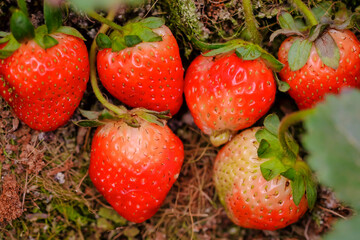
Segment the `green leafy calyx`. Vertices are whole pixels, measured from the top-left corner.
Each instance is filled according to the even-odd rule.
[[[141,121],[144,120],[149,122],[154,123],[160,126],[166,126],[166,120],[171,118],[169,111],[158,112],[141,108],[136,108],[121,115],[119,115],[114,113],[105,109],[105,110],[98,112],[94,111],[80,110],[81,113],[86,119],[74,122],[77,125],[83,127],[96,127],[104,125],[110,122],[123,121],[132,127],[140,127]]]
[[[260,129],[255,135],[257,140],[260,144],[258,150],[258,157],[269,160],[260,165],[261,172],[264,178],[268,181],[280,175],[281,175],[289,179],[291,183],[294,203],[298,205],[306,192],[306,199],[307,197],[309,207],[313,208],[316,198],[316,185],[310,169],[304,161],[298,156],[299,150],[299,146],[291,135],[287,132],[285,137],[287,145],[294,154],[295,155],[289,155],[280,142],[278,137],[280,125],[280,121],[276,114],[271,114],[264,119],[264,128]]]
[[[334,69],[338,68],[340,60],[340,52],[338,47],[331,35],[327,32],[331,29],[341,30],[352,27],[355,19],[359,17],[359,13],[352,13],[346,9],[346,5],[339,1],[334,4],[328,1],[326,1],[316,5],[311,11],[311,12],[319,23],[315,25],[306,25],[302,19],[298,18],[294,19],[288,12],[282,11],[278,16],[278,22],[282,29],[276,31],[270,36],[270,41],[273,41],[278,35],[283,34],[287,36],[295,36],[295,40],[293,42],[288,55],[288,62],[291,70],[296,71],[302,68],[308,60],[312,47],[315,46],[317,52],[322,62],[327,66]]]
[[[212,47],[214,49],[204,54],[204,56],[214,56],[228,53],[234,51],[238,57],[244,60],[254,60],[260,58],[265,62],[267,66],[275,71],[280,71],[284,65],[280,62],[273,56],[265,50],[258,45],[238,39],[237,40],[233,40],[223,44],[207,45],[203,45],[203,47],[207,46],[208,47]]]
[[[162,18],[153,17],[149,17],[140,21],[134,22],[130,22],[124,26],[121,30],[114,30],[110,35],[108,40],[103,36],[98,36],[97,43],[99,48],[103,49],[111,47],[113,52],[120,51],[128,47],[133,47],[140,43],[145,42],[155,42],[162,41],[162,37],[152,30],[158,28],[165,24]]]

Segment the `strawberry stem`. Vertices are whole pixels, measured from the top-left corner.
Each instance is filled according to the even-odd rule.
[[[313,26],[318,24],[318,22],[315,16],[311,10],[300,0],[291,0],[291,2],[294,6],[298,8],[301,13],[306,17],[310,26]]]
[[[295,161],[297,158],[296,154],[292,151],[288,144],[286,140],[286,135],[287,131],[291,125],[293,125],[303,120],[307,117],[315,112],[314,108],[305,110],[295,112],[284,117],[281,122],[279,128],[278,135],[280,143],[283,149],[284,149],[287,156],[291,161]]]
[[[257,28],[256,24],[256,20],[253,13],[253,9],[252,5],[251,0],[243,0],[243,5],[245,17],[245,24],[248,31],[249,31],[251,43],[252,42],[256,44],[260,44],[262,40],[262,37],[260,33]]]
[[[111,20],[108,18],[110,13],[111,12],[114,10],[110,10],[107,17],[105,18],[94,11],[91,11],[87,13],[89,16],[102,23],[107,25],[115,30],[117,30],[121,33],[123,32],[123,28],[115,23],[113,22],[114,16]],[[115,12],[114,15],[115,17]]]
[[[96,49],[97,51],[96,37],[95,37],[92,43],[90,51],[90,75],[91,83],[93,90],[94,93],[97,99],[108,109],[121,116],[127,113],[127,109],[123,106],[117,106],[108,102],[102,94],[99,88],[97,80],[96,69]],[[116,9],[114,8],[108,12],[108,16],[107,16],[106,20],[111,22],[114,18],[116,13]],[[98,33],[104,33],[109,29],[109,25],[107,25],[103,24],[99,30]]]

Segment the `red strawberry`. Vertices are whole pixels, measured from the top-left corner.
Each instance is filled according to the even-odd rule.
[[[58,44],[46,50],[42,48],[33,40],[25,41],[11,56],[1,60],[0,69],[1,82],[0,87],[0,94],[8,103],[13,109],[19,119],[34,129],[44,131],[51,131],[63,125],[68,121],[79,104],[85,90],[89,76],[89,63],[87,49],[83,41],[79,38],[69,35],[61,33],[54,33],[50,35],[59,42]]]
[[[163,127],[153,123],[139,120],[140,128],[131,127],[123,121],[107,123],[106,125],[98,128],[92,142],[91,155],[89,174],[92,181],[98,190],[120,215],[130,221],[140,223],[150,218],[157,212],[173,184],[179,176],[180,169],[183,163],[184,155],[183,145],[181,141],[167,126]]]
[[[254,134],[261,128],[255,127],[242,132],[221,149],[216,158],[214,168],[214,182],[221,202],[224,206],[229,217],[234,223],[242,227],[267,230],[274,230],[285,227],[297,221],[308,209],[308,204],[304,195],[297,207],[293,201],[292,186],[289,180],[284,177],[279,175],[269,181],[265,181],[259,166],[269,159],[259,159],[258,154],[259,143]]]
[[[275,99],[276,87],[273,74],[261,58],[254,60],[244,60],[240,58],[234,53],[208,57],[200,55],[192,62],[187,71],[185,79],[185,95],[187,104],[197,126],[206,134],[215,137],[226,132],[232,132],[246,128],[252,125],[268,111]],[[220,145],[228,140],[226,135],[226,139],[218,144],[216,140],[213,141],[214,145]]]
[[[278,55],[280,61],[286,65],[280,73],[281,79],[289,84],[290,86],[289,94],[296,102],[299,108],[304,109],[313,107],[318,102],[323,100],[326,94],[332,93],[336,94],[340,92],[343,87],[353,87],[360,88],[360,80],[358,79],[360,76],[360,42],[350,30],[338,30],[332,29],[327,32],[334,40],[339,50],[340,56],[340,60],[337,68],[333,68],[324,64],[319,55],[314,45],[311,46],[310,55],[305,65],[296,71],[292,71],[289,65],[288,58],[289,51],[291,47],[296,39],[303,39],[299,37],[290,37],[285,40],[280,47]]]
[[[170,110],[172,115],[178,112],[182,104],[183,84],[183,77],[184,71],[179,53],[179,49],[176,41],[170,30],[164,25],[156,29],[152,29],[153,33],[162,37],[162,41],[153,41],[149,42],[145,41],[132,47],[127,47],[119,51],[115,51],[110,48],[104,49],[98,52],[97,59],[97,67],[100,80],[107,90],[115,97],[124,103],[132,107],[143,107],[151,110],[160,111]],[[143,37],[144,34],[139,37]]]

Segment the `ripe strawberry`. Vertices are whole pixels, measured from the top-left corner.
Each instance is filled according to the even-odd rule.
[[[163,111],[170,110],[172,115],[178,112],[182,104],[183,84],[183,77],[184,71],[179,53],[179,49],[176,41],[170,30],[162,22],[153,29],[154,25],[145,26],[140,22],[130,30],[139,29],[135,32],[139,35],[137,44],[120,42],[117,43],[124,46],[118,50],[106,48],[98,52],[97,59],[97,68],[100,80],[106,89],[115,97],[127,105],[134,107],[143,107],[147,109],[158,111]],[[113,41],[119,41],[119,37],[115,34],[115,40]],[[132,36],[136,33],[128,33]],[[143,37],[147,35],[151,35],[151,37]],[[142,31],[146,32],[139,34]],[[125,46],[126,44],[132,47]]]
[[[214,56],[206,56],[200,55],[192,62],[187,71],[185,78],[185,95],[187,104],[196,124],[202,131],[213,139],[224,134],[225,139],[220,141],[214,140],[212,141],[214,145],[220,145],[224,143],[228,140],[228,133],[246,128],[252,125],[268,111],[275,99],[276,87],[272,70],[268,68],[264,61],[260,58],[253,60],[245,60],[238,57],[236,53],[231,52],[225,54]]]
[[[8,103],[12,108],[19,119],[34,129],[44,131],[51,131],[63,125],[68,121],[79,104],[85,90],[89,76],[89,63],[87,49],[83,41],[79,38],[69,35],[61,33],[54,33],[50,35],[59,42],[58,44],[45,50],[41,47],[33,40],[22,43],[20,47],[10,56],[0,61],[0,73],[1,79],[0,90],[0,94]],[[2,49],[7,45],[5,44],[0,47]]]
[[[166,126],[163,127],[156,124],[145,121],[139,120],[140,127],[137,128],[131,127],[123,121],[113,122],[108,123],[98,128],[92,142],[91,155],[89,174],[92,181],[98,190],[120,215],[130,221],[140,223],[153,216],[160,207],[173,184],[179,176],[180,169],[183,163],[184,155],[183,145],[180,139]]]
[[[304,66],[297,70],[292,71],[289,65],[288,58],[289,51],[291,47],[296,39],[303,39],[300,37],[290,37],[285,40],[280,47],[278,55],[279,59],[285,66],[280,73],[280,79],[286,82],[290,85],[289,94],[296,102],[300,109],[304,109],[313,107],[318,102],[323,100],[326,94],[332,93],[336,94],[340,92],[343,87],[353,87],[360,88],[360,80],[358,79],[360,76],[360,58],[359,54],[360,50],[360,42],[350,30],[340,30],[330,29],[327,32],[334,40],[339,50],[340,58],[337,68],[333,68],[325,64],[320,57],[316,48],[313,44],[310,51],[310,55]]]
[[[308,205],[305,196],[302,197],[298,206],[293,202],[292,186],[289,179],[279,175],[267,182],[262,175],[262,171],[259,166],[270,159],[260,159],[258,156],[259,143],[255,134],[261,128],[255,127],[241,132],[219,151],[214,164],[214,178],[215,186],[221,202],[224,206],[229,217],[234,223],[242,227],[267,230],[274,230],[282,228],[297,221],[308,209]]]

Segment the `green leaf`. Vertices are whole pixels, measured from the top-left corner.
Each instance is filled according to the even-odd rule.
[[[280,80],[277,74],[274,71],[274,77],[278,87],[278,90],[282,92],[286,92],[290,89],[290,85],[286,82]]]
[[[300,69],[305,65],[309,58],[312,46],[312,42],[308,41],[309,40],[297,38],[293,43],[291,47],[290,48],[288,55],[288,60],[291,71],[296,71]]]
[[[282,29],[288,29],[297,31],[298,29],[293,18],[290,13],[286,12],[287,11],[282,11],[279,15],[278,20],[279,24]]]
[[[97,120],[101,114],[101,112],[95,111],[91,111],[80,109],[79,109],[82,116],[83,116],[89,120]]]
[[[74,28],[66,26],[63,26],[59,27],[56,31],[56,32],[62,33],[76,37],[77,37],[85,41],[87,40],[82,36],[80,32]]]
[[[294,19],[295,23],[295,24],[298,30],[298,31],[303,32],[308,30],[309,26],[307,25],[306,24],[303,20],[304,19],[299,17]]]
[[[285,139],[287,143],[287,145],[293,153],[297,156],[299,152],[299,146],[295,139],[293,138],[291,134],[287,133],[286,132]]]
[[[54,38],[49,35],[44,35],[43,40],[44,45],[44,49],[47,49],[52,47],[58,44],[58,41]]]
[[[314,206],[317,198],[317,188],[316,190],[317,185],[316,184],[311,177],[305,177],[306,191],[306,196],[308,203],[309,208],[312,209],[313,209]]]
[[[274,113],[270,114],[264,119],[264,126],[268,131],[276,136],[278,136],[278,132],[280,124],[280,120],[278,116]]]
[[[243,46],[236,49],[236,53],[238,57],[243,59],[244,60],[254,60],[260,57],[262,53],[258,49],[255,45],[245,45],[247,46]]]
[[[304,37],[304,35],[298,30],[283,29],[279,29],[272,33],[269,40],[270,40],[270,43],[272,43],[276,37],[280,35],[291,36],[297,36]]]
[[[323,184],[332,188],[339,199],[349,204],[355,209],[360,210],[360,179],[359,175],[360,171],[360,104],[360,90],[348,90],[340,95],[335,96],[331,95],[326,98],[325,102],[317,105],[315,113],[307,118],[305,122],[305,127],[307,131],[306,135],[302,138],[304,146],[309,153],[308,159],[308,163],[317,174],[319,181]]]
[[[128,47],[132,47],[142,42],[142,41],[139,36],[135,35],[126,35],[125,37],[124,35],[125,45]]]
[[[265,162],[260,165],[260,167],[263,177],[268,181],[269,181],[280,174],[281,173],[286,172],[289,167],[287,167],[278,159],[272,159],[270,160]]]
[[[140,38],[142,42],[153,42],[162,41],[162,37],[151,30],[152,29],[146,28],[140,28],[136,31],[133,31],[132,33]],[[138,44],[137,42],[135,45]]]
[[[98,127],[104,125],[105,125],[105,123],[100,121],[94,120],[79,120],[81,121],[72,122],[76,125],[82,127]]]
[[[225,53],[232,51],[239,47],[239,45],[235,44],[227,44],[220,48],[215,49],[204,54],[202,55],[207,57],[210,56],[214,56]]]
[[[9,39],[6,45],[1,49],[0,50],[0,59],[4,59],[12,55],[12,53],[16,51],[20,46],[20,45],[13,36],[12,34],[8,36],[8,40]]]
[[[324,2],[319,3],[313,8],[311,10],[315,16],[316,18],[319,22],[324,18],[328,19],[331,18],[332,12],[332,2],[328,1],[324,1]]]
[[[315,41],[315,46],[318,54],[320,58],[325,65],[334,69],[337,69],[339,65],[340,61],[340,52],[338,47],[336,43],[332,37],[329,33],[325,33],[327,34],[323,34],[323,36]]]
[[[327,240],[337,240],[341,239],[348,240],[358,240],[360,235],[360,227],[359,229],[360,223],[360,215],[356,215],[351,218],[352,219],[346,220],[342,220],[338,222],[333,226],[332,227],[333,231],[325,235],[324,239]]]
[[[44,15],[45,23],[47,27],[48,31],[48,33],[52,33],[56,31],[62,24],[62,13],[60,8],[52,5],[45,1],[44,4]]]
[[[263,138],[260,142],[259,146],[257,151],[258,157],[263,158],[264,154],[265,156],[267,151],[270,147],[270,145],[268,141],[264,139]]]
[[[192,37],[191,40],[192,43],[203,52],[210,50],[217,49],[225,46],[227,44],[223,43],[217,43],[211,44],[207,43],[195,38],[196,37]]]
[[[42,25],[38,27],[35,29],[35,38],[37,34],[41,35],[44,35],[48,33],[47,27],[46,25]]]
[[[28,17],[29,15],[27,7],[25,0],[17,0],[17,4],[20,10]]]
[[[275,135],[269,132],[268,130],[264,129],[259,129],[255,135],[255,136],[258,142],[262,143],[262,140],[266,140],[269,145],[266,150],[266,152],[264,148],[263,151],[259,153],[261,153],[260,158],[271,158],[276,157],[274,158],[282,159],[284,155],[284,153],[282,149],[279,141],[277,137],[277,135]]]
[[[8,37],[10,36],[7,36],[0,39],[0,44],[2,44],[8,42],[10,38]]]
[[[32,39],[35,37],[35,32],[34,27],[27,16],[21,11],[17,10],[12,14],[12,15],[10,19],[10,28],[12,33],[14,37],[18,42],[22,42],[27,40]]]
[[[111,113],[105,109],[106,110],[102,110],[104,111],[100,114],[98,119],[101,120],[119,120],[120,118],[115,116]]]
[[[165,24],[165,20],[163,18],[153,17],[150,17],[146,18],[140,21],[140,23],[145,27],[149,27],[147,28],[153,29],[158,28],[164,25]]]
[[[117,52],[122,50],[126,48],[127,48],[125,44],[122,42],[120,38],[116,37],[112,40],[112,45],[111,47],[113,52]]]
[[[4,38],[5,37],[9,36],[11,33],[8,32],[0,31],[0,37]]]
[[[281,71],[281,70],[284,66],[283,64],[272,55],[266,52],[263,52],[261,56],[261,57],[265,62],[268,67],[275,71]]]
[[[295,175],[293,182],[292,180],[291,183],[292,190],[293,196],[293,200],[295,204],[296,205],[298,206],[301,200],[304,195],[305,191],[305,186],[304,179],[303,175],[297,172]]]
[[[292,181],[296,180],[295,179],[296,174],[296,170],[293,168],[289,168],[288,170],[280,174],[283,176]]]
[[[54,38],[51,36],[47,34],[47,28],[45,25],[41,25],[43,26],[38,27],[35,32],[35,37],[34,39],[35,41],[41,48],[46,49],[50,48],[58,44],[58,41]]]
[[[309,34],[308,40],[311,42],[313,42],[318,39],[329,26],[329,24],[319,24],[317,25],[316,25],[312,27],[311,28]]]
[[[96,43],[97,45],[100,49],[111,48],[112,44],[112,42],[110,38],[105,34],[103,33],[99,33],[96,38]]]

